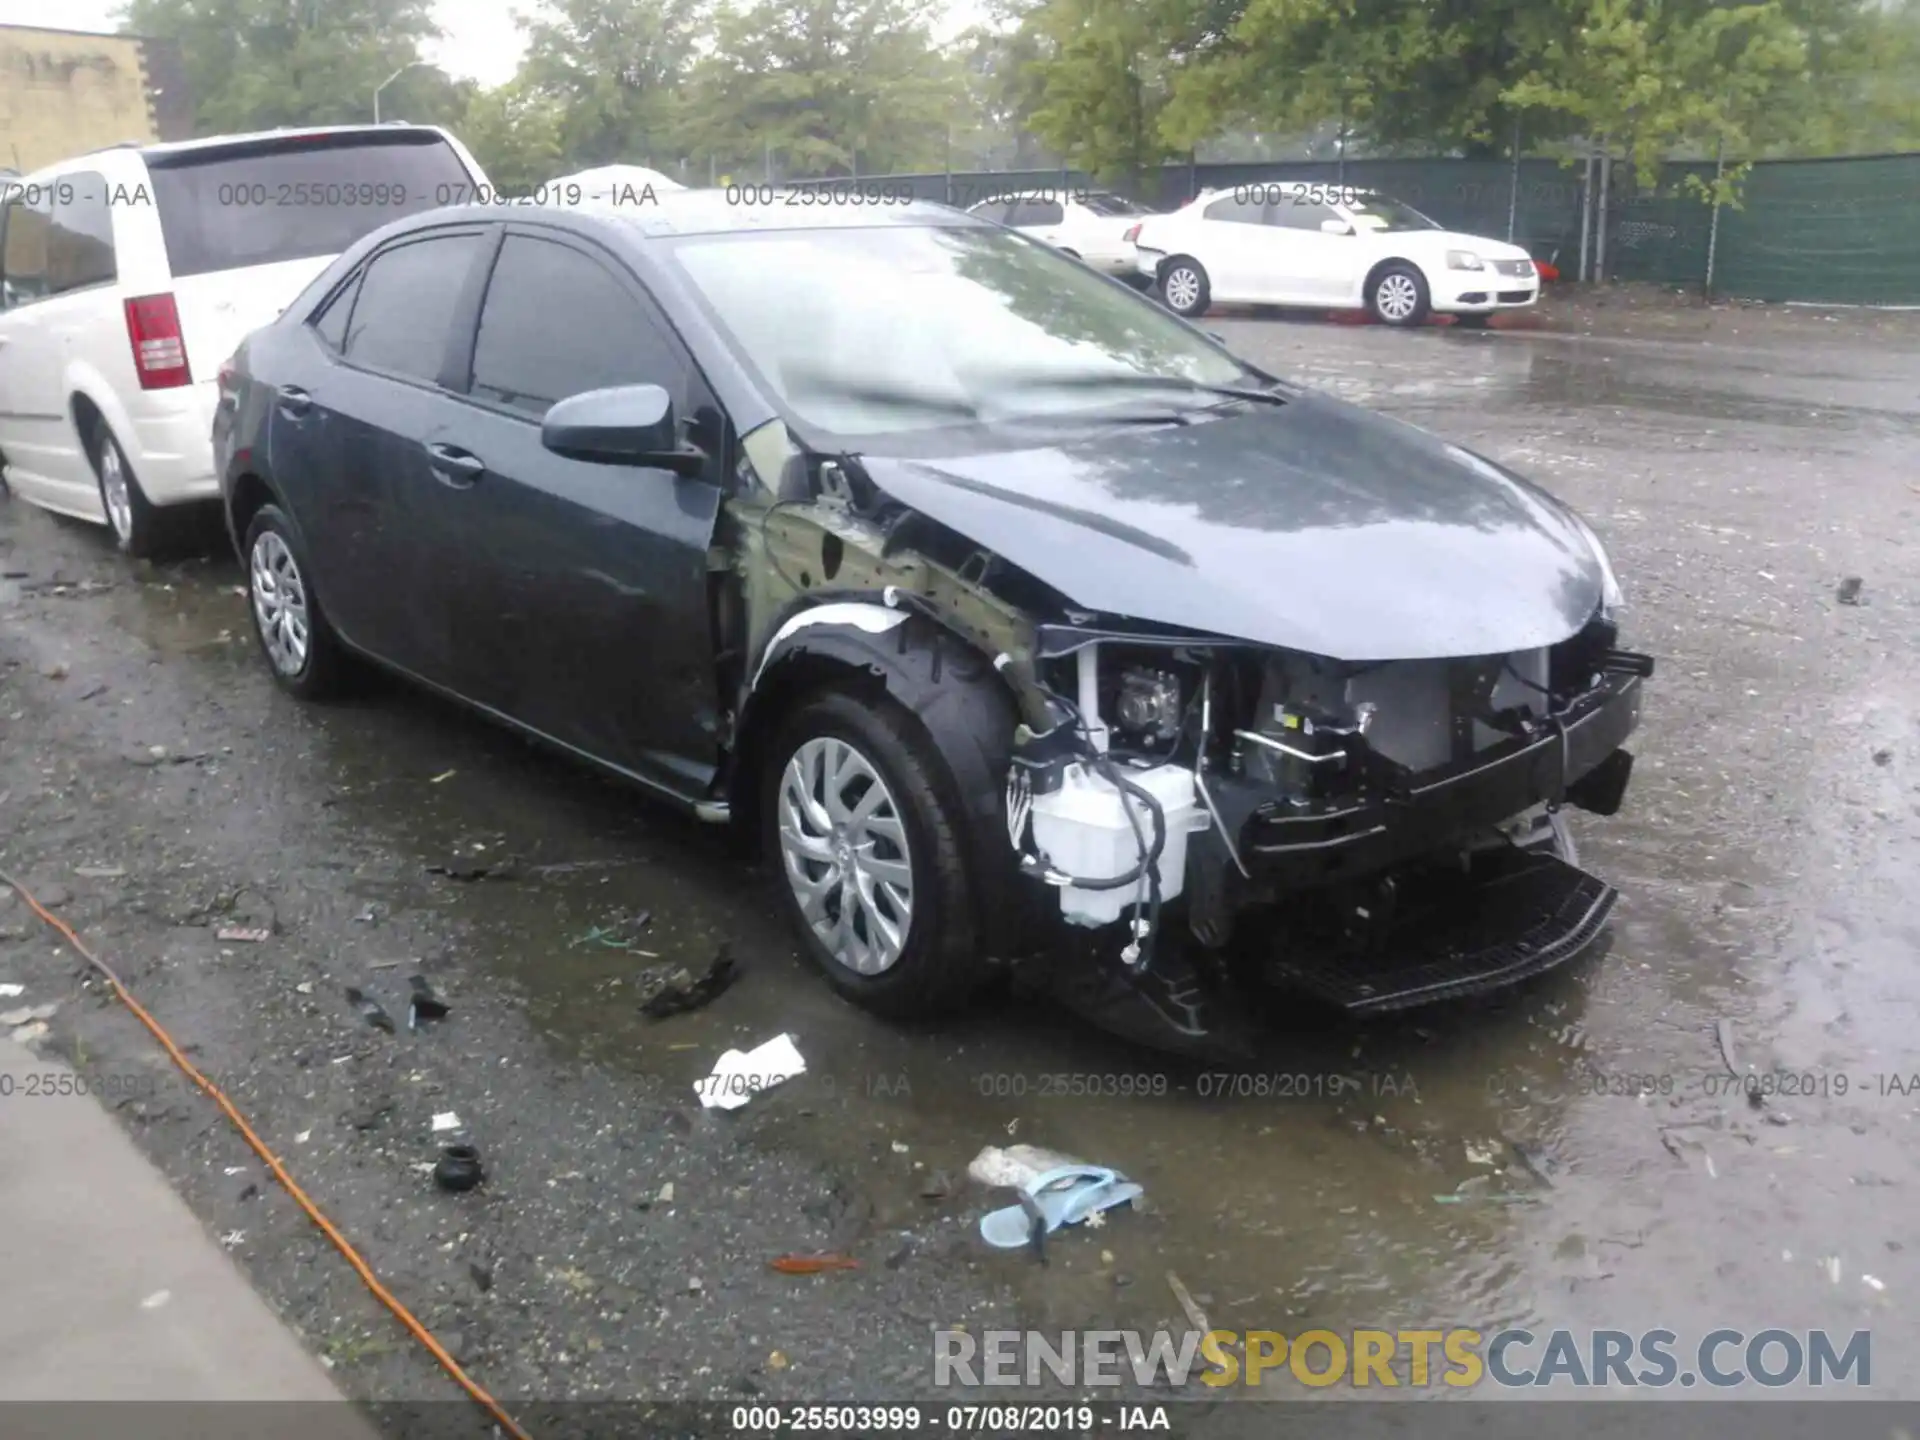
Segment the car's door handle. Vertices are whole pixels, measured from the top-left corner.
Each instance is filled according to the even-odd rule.
[[[282,386],[277,393],[277,401],[280,408],[292,417],[307,414],[312,408],[312,399],[308,392],[296,386]]]
[[[472,485],[485,471],[484,462],[469,452],[457,447],[431,441],[426,447],[435,476],[446,483],[460,489]]]

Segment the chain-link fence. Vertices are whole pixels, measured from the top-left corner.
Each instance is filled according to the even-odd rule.
[[[1656,185],[1642,189],[1626,166],[1549,160],[1387,160],[1170,165],[1148,174],[1139,187],[1119,187],[1152,208],[1172,209],[1200,191],[1290,179],[1375,189],[1400,198],[1449,228],[1514,241],[1570,278],[1638,280],[1748,299],[1920,307],[1920,154],[1756,162],[1744,180],[1739,207],[1714,207],[1686,182],[1690,174],[1710,183],[1715,162],[1667,163]],[[1105,188],[1080,171],[1048,170],[869,176],[825,183],[908,188],[919,197],[965,207],[992,196]]]

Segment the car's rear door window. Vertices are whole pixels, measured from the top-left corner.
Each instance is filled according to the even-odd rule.
[[[1279,195],[1273,202],[1269,210],[1269,223],[1280,228],[1319,232],[1324,221],[1341,219],[1339,212],[1327,205],[1307,198],[1304,192],[1296,191]]]
[[[504,239],[482,307],[473,359],[471,392],[475,398],[538,418],[558,400],[593,390],[628,384],[657,384],[667,388],[679,405],[684,399],[687,366],[680,349],[659,319],[601,261],[567,244],[511,233]]]
[[[1008,223],[1013,227],[1057,225],[1064,222],[1064,208],[1059,202],[1041,199],[1030,199],[1018,203],[1014,206]]]
[[[1260,198],[1238,198],[1229,196],[1209,203],[1204,210],[1204,217],[1209,220],[1256,225],[1263,223],[1264,204]]]
[[[440,377],[470,266],[482,248],[484,237],[475,231],[407,241],[378,252],[363,269],[341,352],[350,363],[432,383]]]
[[[359,271],[308,321],[314,331],[329,349],[339,353],[344,348],[350,316],[364,271]]]
[[[36,183],[23,186],[4,207],[0,245],[0,303],[9,308],[44,298],[48,293],[48,249],[53,193],[50,183]]]
[[[460,158],[440,134],[428,131],[397,131],[389,134],[295,135],[177,151],[145,153],[173,276],[182,277],[344,252],[365,235],[396,218],[471,199],[475,182]]]
[[[64,176],[54,189],[54,202],[47,239],[46,266],[47,294],[54,295],[92,286],[113,283],[118,275],[106,179],[99,172],[85,171]]]

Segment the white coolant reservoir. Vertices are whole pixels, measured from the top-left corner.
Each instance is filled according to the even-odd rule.
[[[1153,819],[1146,805],[1081,764],[1067,767],[1059,789],[1033,798],[1032,806],[1033,843],[1054,870],[1083,879],[1112,879],[1134,870],[1141,852],[1126,807],[1131,806],[1142,836],[1151,845]],[[1189,834],[1208,825],[1207,812],[1200,807],[1192,773],[1176,765],[1138,770],[1121,767],[1125,777],[1154,796],[1164,812],[1166,839],[1156,868],[1163,902],[1180,895],[1184,885]],[[1059,890],[1063,915],[1071,923],[1092,927],[1117,921],[1140,897],[1139,888],[1132,885],[1100,891],[1070,885]]]

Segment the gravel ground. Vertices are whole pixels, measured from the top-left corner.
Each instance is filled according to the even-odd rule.
[[[306,710],[274,691],[253,651],[231,558],[130,565],[96,531],[0,500],[0,861],[73,924],[232,1099],[393,1289],[481,1382],[512,1406],[578,1400],[929,1397],[932,1329],[1179,1323],[1162,1272],[1176,1267],[1221,1325],[1424,1323],[1875,1329],[1875,1393],[1916,1396],[1915,1333],[1897,1319],[1920,1284],[1898,1212],[1911,1197],[1916,927],[1908,891],[1919,830],[1912,529],[1920,513],[1920,326],[1897,317],[1698,307],[1630,315],[1602,300],[1551,308],[1549,328],[1482,335],[1225,317],[1215,327],[1256,360],[1434,429],[1541,479],[1586,511],[1608,539],[1632,601],[1630,642],[1659,656],[1626,814],[1582,829],[1587,862],[1625,892],[1609,955],[1510,996],[1371,1027],[1308,1013],[1281,1041],[1293,1072],[1374,1076],[1363,1092],[1207,1099],[1200,1081],[1032,1007],[1004,1003],[939,1030],[898,1030],[849,1010],[802,970],[756,879],[716,837],[436,703],[387,685],[339,707]],[[221,1119],[25,908],[0,895],[0,977],[59,1007],[46,1043],[75,1064],[352,1396],[383,1401],[458,1397]],[[979,1247],[966,1160],[1012,1135],[1117,1163],[1148,1186],[1146,1211],[1057,1244],[1048,1267]],[[722,1049],[793,1032],[811,1071],[734,1114],[701,1111],[690,1087]],[[654,1024],[634,1002],[655,967],[701,966],[726,940],[745,977],[709,1011]],[[1553,1178],[1532,1207],[1438,1206],[1494,1140],[1520,1145]],[[1751,1064],[1818,1081],[1761,1112],[1704,1090],[1724,1030]],[[488,1162],[486,1186],[449,1197],[425,1176],[449,1110]],[[1152,1098],[1042,1093],[1046,1076],[1164,1076]],[[420,971],[453,1006],[450,1018],[407,1033],[404,977]],[[859,1270],[796,1278],[767,1268],[776,1254],[847,1252]],[[371,1029],[342,996],[349,984],[380,998],[401,1031]],[[220,926],[268,926],[266,942],[220,941]],[[510,863],[508,879],[434,874]],[[1846,576],[1863,578],[1859,606],[1835,599]],[[1649,1096],[1607,1084],[1665,1075]]]

